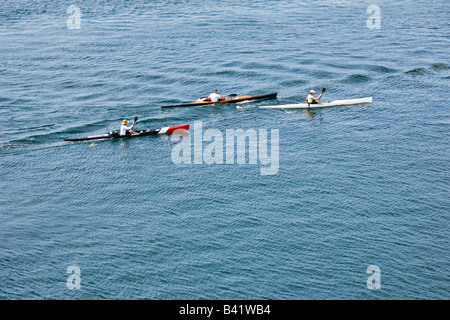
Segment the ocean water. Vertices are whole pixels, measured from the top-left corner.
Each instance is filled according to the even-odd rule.
[[[431,299],[450,299],[449,232],[449,163],[450,5],[448,1],[234,1],[92,1],[7,1],[0,6],[0,153],[1,157],[0,234],[0,299]],[[276,174],[260,174],[265,165],[259,157],[256,163],[209,164],[192,162],[175,165],[172,152],[182,142],[167,135],[73,143],[63,139],[99,134],[118,129],[122,120],[139,116],[136,130],[186,124],[192,125],[183,142],[211,129],[224,135],[228,129],[265,130],[279,133],[278,144],[269,144],[269,150],[280,149]],[[372,105],[311,110],[265,110],[258,106],[302,102],[311,88],[319,92],[324,86],[328,89],[321,100],[373,97]],[[163,105],[193,101],[217,89],[222,93],[244,95],[278,92],[276,100],[202,107],[161,109]],[[379,289],[368,289],[369,269],[372,264],[380,268]],[[380,10],[378,30],[367,22],[374,13],[366,9],[375,3]],[[70,289],[71,266],[79,267],[80,289]],[[69,5],[77,5],[81,14],[80,21],[70,19]],[[194,123],[203,125],[202,133],[194,130]]]

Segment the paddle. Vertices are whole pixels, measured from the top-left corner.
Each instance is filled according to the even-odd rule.
[[[134,119],[134,121],[132,126],[133,128],[136,123],[138,119],[137,115]],[[137,131],[140,133],[145,132],[143,130],[139,130],[141,131]]]
[[[322,92],[320,96],[322,97],[326,90],[326,88],[324,88],[323,87]],[[319,101],[319,103],[323,103],[321,102]]]
[[[134,119],[134,121],[131,127],[132,129],[134,127],[138,119],[137,115]]]

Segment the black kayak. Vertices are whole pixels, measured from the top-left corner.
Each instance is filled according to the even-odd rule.
[[[80,138],[65,139],[64,141],[73,141],[71,142],[80,141],[96,140],[105,139],[110,139],[127,138],[144,136],[160,134],[170,134],[177,130],[188,130],[190,125],[186,123],[186,125],[167,127],[160,128],[156,129],[151,129],[143,131],[133,134],[122,136],[117,133],[105,134],[101,135],[91,136]]]
[[[275,99],[277,95],[277,93],[269,93],[271,94],[267,94],[248,96],[234,97],[234,95],[231,95],[224,99],[217,101],[219,102],[205,101],[198,101],[187,103],[171,105],[163,106],[161,108],[183,107],[206,105],[222,103],[236,103],[244,101],[252,100],[256,100]]]

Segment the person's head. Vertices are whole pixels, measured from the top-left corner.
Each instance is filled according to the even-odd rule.
[[[122,123],[122,125],[126,125],[128,122],[125,118]]]
[[[216,88],[214,92],[217,94],[219,93],[217,89]]]
[[[310,94],[315,94],[315,91],[314,90],[310,90]]]

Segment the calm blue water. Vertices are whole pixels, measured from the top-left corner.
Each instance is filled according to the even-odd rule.
[[[375,1],[381,11],[381,29],[368,29],[366,22],[371,1],[118,1],[8,1],[0,6],[0,108],[2,127],[0,131],[1,176],[0,217],[0,299],[450,299],[449,230],[449,162],[450,6],[448,1]],[[173,164],[170,154],[178,142],[163,135],[124,140],[71,143],[63,139],[104,133],[120,126],[121,119],[140,116],[136,129],[157,128],[201,121],[204,129],[256,129],[279,129],[279,169],[276,175],[260,175],[261,164]],[[257,106],[302,102],[310,88],[317,90],[327,87],[323,101],[373,96],[373,105],[325,109],[316,112],[265,110]],[[222,93],[255,94],[278,92],[278,100],[193,108],[160,109],[161,105],[188,102],[208,94],[217,87]],[[377,265],[381,272],[381,290],[369,290],[366,286],[368,265]],[[74,3],[82,10],[80,29],[67,29],[68,7]],[[67,289],[68,266],[81,268],[81,290]]]

